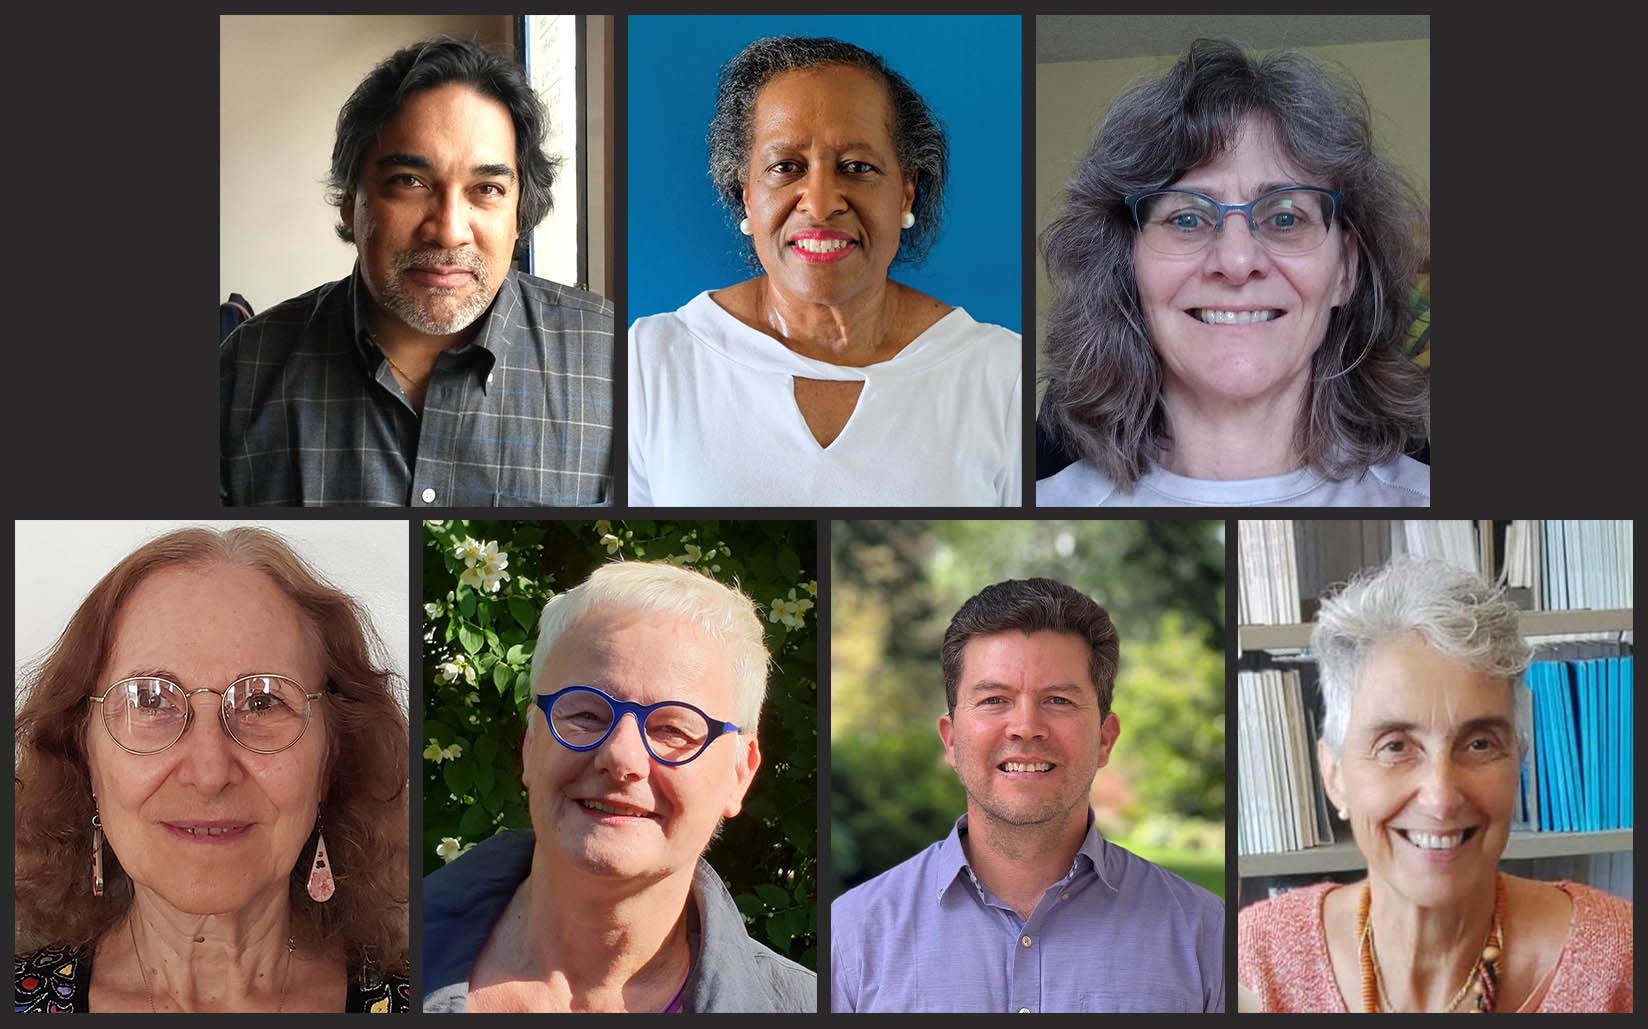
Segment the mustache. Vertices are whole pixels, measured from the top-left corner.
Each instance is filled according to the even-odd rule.
[[[469,250],[420,250],[416,251],[403,251],[395,255],[393,262],[393,272],[400,273],[417,268],[429,268],[442,266],[463,268],[473,274],[483,285],[487,280],[486,267],[480,256]]]

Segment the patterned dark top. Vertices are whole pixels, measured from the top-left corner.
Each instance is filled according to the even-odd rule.
[[[15,958],[16,1012],[89,1012],[89,991],[92,973],[92,953],[89,947],[77,948],[47,948]],[[398,1013],[410,1010],[410,981],[407,975],[397,975],[384,979],[371,970],[351,970],[344,1011],[352,1013]]]
[[[469,344],[441,353],[429,380],[421,414],[409,406],[371,330],[371,313],[358,272],[274,307],[239,327],[220,347],[221,423],[221,499],[225,505],[547,507],[606,505],[612,503],[613,370],[613,305],[596,295],[511,270]]]

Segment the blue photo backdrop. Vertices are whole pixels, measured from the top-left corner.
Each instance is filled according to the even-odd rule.
[[[988,322],[1022,332],[1022,24],[1018,16],[751,16],[633,16],[628,19],[628,168],[628,319],[677,309],[701,291],[726,287],[759,273],[745,263],[741,237],[725,215],[708,176],[705,135],[713,114],[718,70],[752,40],[771,35],[831,36],[873,51],[912,83],[945,125],[952,151],[943,230],[925,262],[893,266],[890,276]]]

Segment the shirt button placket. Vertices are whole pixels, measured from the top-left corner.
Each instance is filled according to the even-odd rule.
[[[1032,1013],[1035,1009],[1028,1005],[1028,1000],[1041,997],[1040,982],[1040,959],[1033,949],[1035,941],[1029,933],[1019,935],[1009,987],[1012,1003],[1008,1010],[1020,1013]]]

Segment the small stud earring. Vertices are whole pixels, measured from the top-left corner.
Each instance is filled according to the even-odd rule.
[[[738,226],[739,230],[744,236],[752,236],[752,231],[749,219],[746,217],[739,222]]]
[[[1349,813],[1348,809],[1344,807],[1339,807],[1337,810],[1337,814],[1340,820],[1348,821]]]
[[[908,229],[914,226],[916,219],[912,212],[907,210],[902,213],[901,220],[901,224],[904,229]]]

